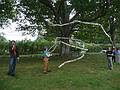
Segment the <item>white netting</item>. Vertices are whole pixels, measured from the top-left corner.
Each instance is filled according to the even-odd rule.
[[[85,56],[84,55],[88,49],[85,49],[85,45],[84,42],[78,39],[75,39],[63,37],[57,37],[55,40],[54,44],[49,50],[50,53],[53,53],[55,49],[56,49],[59,44],[60,46],[60,42],[61,43],[67,46],[81,50],[80,51],[80,56],[74,59],[63,62],[62,64],[57,67],[60,68],[64,65],[68,63],[76,61],[81,59]],[[70,42],[68,43],[64,42],[64,40],[68,40]]]

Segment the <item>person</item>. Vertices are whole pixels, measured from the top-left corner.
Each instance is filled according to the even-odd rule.
[[[119,63],[120,65],[120,51],[117,47],[116,52],[116,59],[117,63]]]
[[[116,54],[116,48],[114,46],[112,49],[113,54],[112,59],[112,60],[115,64],[116,61],[116,56],[115,58]]]
[[[8,75],[13,76],[15,76],[15,72],[17,59],[19,59],[19,54],[17,46],[16,47],[16,43],[13,39],[10,44],[9,51],[10,56],[9,65]]]
[[[113,64],[112,59],[113,53],[111,48],[110,46],[106,52],[108,64],[108,67],[111,71],[113,68]]]
[[[43,67],[44,71],[43,70],[44,74],[46,74],[51,71],[48,69],[49,60],[50,54],[48,51],[48,48],[44,48],[43,56],[44,68]]]

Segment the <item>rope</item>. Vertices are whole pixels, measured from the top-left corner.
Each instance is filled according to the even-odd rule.
[[[84,53],[81,57],[71,60],[66,61],[59,65],[58,68],[60,68],[64,65],[68,63],[74,62],[83,58],[85,56]]]
[[[77,48],[77,49],[83,50],[81,52],[82,53],[82,56],[78,57],[79,58],[73,59],[73,60],[68,60],[68,61],[66,61],[59,65],[58,68],[61,68],[62,66],[68,63],[73,62],[82,59],[85,55],[84,54],[86,53],[86,51],[88,51],[89,50],[84,48],[85,47],[84,42],[78,39],[71,39],[71,38],[67,38],[67,37],[56,37],[54,45],[50,47],[50,49],[48,50],[50,53],[54,52],[55,49],[55,50],[58,44],[62,43],[63,44],[69,46],[69,47]],[[72,45],[65,42],[61,41],[61,39],[68,39],[68,40],[72,40],[73,41],[74,40],[76,42],[77,41],[77,42],[82,42],[82,48],[80,47]],[[52,48],[53,48],[53,49]],[[51,50],[52,49],[52,50]]]
[[[88,24],[98,26],[100,26],[104,33],[109,39],[112,44],[113,42],[110,35],[107,33],[102,25],[98,23],[87,22],[76,20],[73,21],[68,23],[62,24],[53,24],[52,22],[48,21],[48,22],[50,26],[54,26],[55,27],[56,26],[61,27],[65,26],[76,23]]]
[[[77,46],[71,45],[62,41],[60,42],[68,46],[79,49],[87,51],[88,49],[81,48]]]
[[[113,42],[109,34],[107,33],[102,25],[98,23],[86,22],[75,20],[73,21],[68,23],[62,24],[54,24],[51,22],[47,22],[51,25],[49,26],[57,26],[61,27],[65,26],[76,23],[88,24],[98,26],[100,26],[104,33],[109,39],[112,44]],[[72,60],[70,60],[66,61],[57,67],[60,68],[64,65],[68,63],[73,62],[79,60],[83,58],[85,53],[80,57]],[[72,45],[69,44],[62,41],[60,42],[68,46],[76,48],[87,51],[89,49],[80,48],[76,46]],[[57,40],[56,41],[60,38],[63,39],[68,39],[65,37],[59,37],[55,39]]]
[[[50,47],[48,51],[49,51],[57,44],[57,40],[55,39],[53,46]]]
[[[57,44],[56,44],[53,49],[50,53],[54,52],[57,47]]]

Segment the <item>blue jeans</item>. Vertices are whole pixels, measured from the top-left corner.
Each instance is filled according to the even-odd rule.
[[[16,64],[17,58],[13,57],[11,57],[9,63],[9,69],[8,73],[12,75],[16,74],[15,73]]]

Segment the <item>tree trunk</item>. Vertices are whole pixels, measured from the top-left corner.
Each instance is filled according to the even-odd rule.
[[[114,17],[112,16],[109,17],[110,29],[110,34],[112,41],[112,46],[115,47],[115,38],[116,40],[115,31],[115,24]]]
[[[60,56],[69,56],[70,54],[70,47],[62,43],[60,45]],[[70,43],[69,42],[68,38],[67,40],[60,40],[66,43]]]
[[[70,54],[70,47],[62,43],[60,45],[60,56],[69,56]],[[62,32],[61,37],[70,38],[70,29],[67,25],[67,27],[63,27],[63,34]],[[62,41],[69,44],[69,39],[61,39],[61,41]]]
[[[68,12],[67,0],[66,2],[66,0],[62,0],[60,7],[59,12],[57,16],[59,16],[56,22],[62,23],[66,23],[69,22],[69,18],[70,12]],[[61,32],[60,37],[64,37],[69,38],[71,33],[71,28],[70,30],[71,26],[72,25],[68,25],[68,26],[61,27]],[[60,48],[60,56],[69,56],[70,54],[70,47],[61,43]],[[61,41],[62,41],[69,44],[69,39],[61,39]]]

